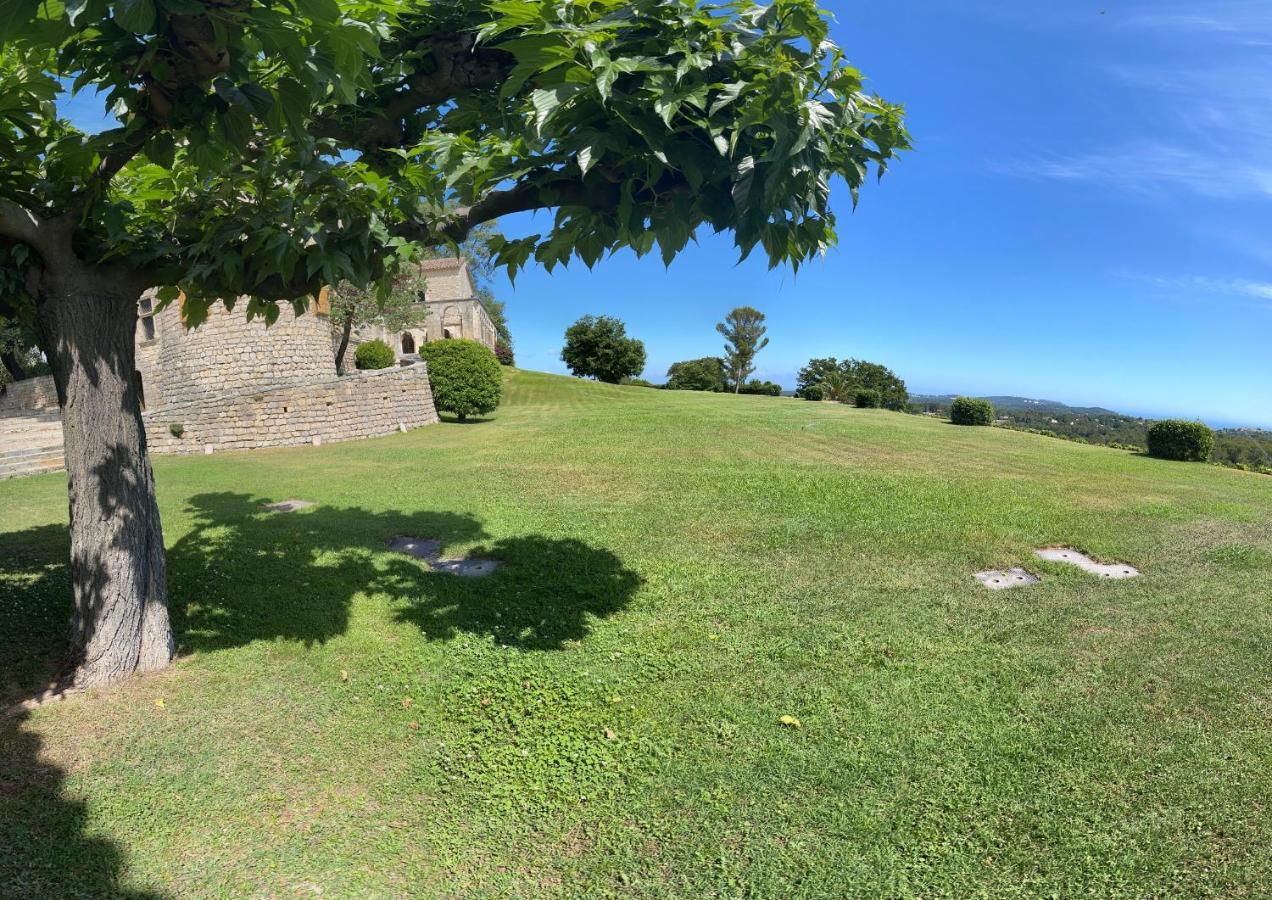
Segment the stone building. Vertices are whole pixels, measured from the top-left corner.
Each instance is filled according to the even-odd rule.
[[[422,261],[421,266],[427,279],[425,294],[421,302],[427,312],[424,322],[414,328],[392,334],[382,327],[362,328],[354,336],[352,345],[374,339],[380,339],[393,348],[399,360],[413,359],[424,342],[448,338],[461,338],[479,341],[494,351],[497,340],[497,330],[486,309],[477,297],[476,287],[466,260],[462,258],[442,258]]]

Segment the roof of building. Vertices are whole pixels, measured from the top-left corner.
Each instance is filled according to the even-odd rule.
[[[432,271],[461,268],[466,266],[466,260],[462,258],[452,257],[428,259],[420,261],[420,268],[425,271]]]

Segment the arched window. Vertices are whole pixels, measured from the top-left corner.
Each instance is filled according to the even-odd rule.
[[[450,339],[454,337],[450,329],[444,327],[443,332],[443,339]]]
[[[416,352],[416,345],[413,335],[409,332],[404,332],[402,335],[401,342],[402,352],[405,354],[412,354]]]

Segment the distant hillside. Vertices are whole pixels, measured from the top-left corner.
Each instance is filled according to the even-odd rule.
[[[1057,414],[1062,413],[1090,415],[1122,416],[1112,410],[1099,407],[1073,407],[1058,401],[1011,396],[991,396],[982,398],[993,403],[997,411],[1004,412],[1031,412]],[[911,403],[923,404],[930,403],[948,406],[956,395],[934,395],[910,394]]]
[[[1048,434],[1076,441],[1118,447],[1137,449],[1145,447],[1147,430],[1153,419],[1125,415],[1100,407],[1073,407],[1057,401],[1010,396],[984,397],[994,404],[997,426]],[[1262,472],[1272,472],[1272,432],[1255,429],[1218,429],[1211,459],[1216,463]],[[946,416],[954,395],[911,395],[911,411]]]

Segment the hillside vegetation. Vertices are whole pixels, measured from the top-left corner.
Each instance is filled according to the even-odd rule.
[[[1161,460],[1002,429],[958,428],[931,418],[778,398],[654,391],[516,371],[491,419],[336,446],[156,460],[180,660],[167,672],[0,720],[0,895],[539,896],[1258,896],[1272,879],[1272,598],[1272,480],[1236,470]],[[0,483],[0,684],[8,702],[34,690],[53,669],[69,611],[65,485],[60,475]],[[445,555],[497,557],[505,566],[484,581],[437,574],[386,547],[397,536],[441,539]],[[1032,558],[1033,549],[1057,543],[1139,567],[1144,577],[1112,583]],[[989,593],[971,573],[1019,564],[1043,576],[1035,587]],[[262,504],[293,497],[317,503],[297,513],[269,514]]]

